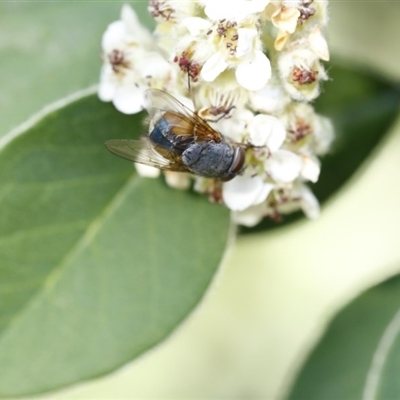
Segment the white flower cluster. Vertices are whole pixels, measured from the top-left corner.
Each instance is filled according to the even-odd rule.
[[[152,34],[141,25],[133,9],[127,5],[123,6],[120,20],[111,24],[105,32],[102,42],[104,59],[98,96],[105,101],[112,101],[117,109],[124,113],[136,113],[144,108],[144,92],[148,87],[162,89],[195,108],[197,113],[207,121],[216,120],[216,116],[225,115],[216,122],[209,122],[211,126],[227,138],[247,145],[245,168],[241,174],[227,182],[175,172],[165,172],[167,183],[178,188],[189,188],[193,178],[195,190],[208,194],[212,201],[222,202],[232,210],[235,222],[251,227],[267,216],[276,219],[285,213],[301,208],[310,219],[319,215],[319,203],[305,182],[317,182],[320,171],[319,156],[327,152],[333,137],[333,129],[329,120],[317,114],[309,103],[320,94],[320,81],[328,79],[321,60],[329,60],[328,46],[322,32],[327,22],[327,0],[202,0],[196,1],[150,0],[148,10],[158,25]],[[137,170],[144,175],[155,176],[154,172],[142,166]]]

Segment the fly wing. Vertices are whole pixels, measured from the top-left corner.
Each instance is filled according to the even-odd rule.
[[[194,113],[195,112],[167,92],[157,89],[148,89],[145,93],[145,106],[151,118],[155,117],[159,113],[163,113],[167,111],[175,112],[186,117],[187,118],[191,119]]]
[[[152,121],[157,121],[167,113],[175,116],[176,124],[173,123],[174,119],[170,117],[169,122],[174,129],[173,130],[178,136],[193,136],[194,141],[208,141],[212,140],[219,143],[222,139],[221,134],[213,129],[207,122],[193,111],[167,92],[156,89],[148,89],[145,94],[145,104]],[[187,126],[193,127],[190,130],[185,127]]]
[[[187,168],[183,165],[178,157],[171,155],[171,158],[165,158],[154,149],[148,138],[144,138],[142,141],[136,140],[126,140],[120,139],[110,140],[105,143],[106,148],[112,153],[126,160],[147,165],[150,166],[165,170],[169,170],[181,172],[188,172]]]

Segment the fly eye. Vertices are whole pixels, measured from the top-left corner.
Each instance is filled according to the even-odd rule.
[[[229,169],[230,172],[236,175],[237,174],[242,170],[245,160],[245,150],[241,147],[237,147],[235,150],[234,157],[231,165]]]
[[[232,179],[242,171],[244,165],[245,159],[245,149],[239,146],[235,149],[235,153],[234,153],[232,162],[227,172],[223,178],[222,180],[224,181],[228,181]]]

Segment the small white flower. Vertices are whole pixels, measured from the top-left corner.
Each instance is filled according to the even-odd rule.
[[[164,173],[166,181],[169,186],[174,188],[176,189],[185,190],[190,188],[191,184],[191,182],[190,175],[185,173],[181,173],[173,171],[165,171]]]
[[[228,69],[234,69],[237,81],[243,88],[253,91],[263,88],[271,76],[271,66],[269,60],[262,50],[261,36],[254,21],[240,23],[251,10],[261,8],[261,1],[252,1],[238,0],[227,7],[220,2],[207,3],[205,11],[211,20],[215,20],[215,16],[224,10],[226,15],[210,25],[209,21],[201,22],[199,18],[191,19],[192,27],[188,28],[192,33],[207,32],[208,41],[200,40],[193,45],[195,57],[202,66],[200,76],[205,82],[212,82],[222,73]],[[238,12],[235,8],[235,3],[240,8],[244,7],[247,11]],[[209,15],[207,11],[207,6],[211,10]]]
[[[278,62],[278,66],[283,85],[287,92],[294,100],[303,101],[310,101],[316,98],[319,94],[319,82],[327,79],[327,75],[316,54],[311,50],[307,48],[296,48],[293,50],[287,51],[280,56]]]
[[[276,38],[275,36],[274,46],[277,51],[281,51],[289,39],[291,35],[295,32],[299,25],[299,19],[301,15],[299,8],[301,2],[299,1],[282,2],[274,1],[266,8],[264,15],[266,19],[271,21],[273,25],[277,28]]]
[[[302,167],[302,161],[300,156],[290,151],[286,150],[278,150],[272,154],[266,161],[265,166],[266,172],[270,175],[272,179],[278,183],[290,183],[294,181],[300,175]]]
[[[286,129],[282,122],[277,118],[273,116],[262,114],[257,114],[251,121],[248,126],[248,130],[250,135],[250,142],[255,146],[261,147],[262,146],[266,146],[270,152],[274,152],[279,149],[282,145],[286,137]]]
[[[197,107],[199,109],[198,114],[207,121],[215,129],[228,138],[236,142],[243,142],[245,138],[246,127],[255,115],[251,111],[245,108],[249,98],[248,91],[238,86],[236,81],[232,73],[224,73],[217,78],[213,83],[209,84],[204,83],[198,87],[195,98]],[[212,122],[218,120],[217,122]]]
[[[288,139],[292,146],[298,150],[301,150],[302,154],[307,154],[314,151],[314,146],[316,126],[318,121],[318,117],[315,112],[312,106],[306,103],[298,102],[294,102],[288,106],[280,118],[286,127],[288,134]]]
[[[230,60],[233,67],[237,63],[235,74],[237,81],[243,88],[254,91],[261,90],[271,77],[271,67],[270,62],[262,51],[252,49],[234,61]],[[232,57],[224,53],[226,51],[216,51],[204,64],[201,70],[201,77],[207,82],[212,82],[231,65],[229,61]],[[244,43],[241,48],[249,47],[249,43]]]
[[[264,202],[268,195],[274,187],[274,185],[270,183],[265,183],[261,177],[257,176],[253,177],[249,176],[237,176],[230,181],[224,183],[222,191],[223,200],[227,207],[234,211],[242,211],[251,206]]]
[[[134,163],[136,169],[139,175],[143,177],[150,178],[157,178],[160,174],[161,171],[157,168],[138,163]]]
[[[220,75],[214,82],[207,84],[203,82],[196,90],[195,96],[198,109],[213,107],[215,109],[228,110],[233,108],[241,110],[245,108],[249,100],[249,92],[238,85],[233,73],[230,71],[226,71],[225,73]]]
[[[110,24],[103,36],[102,41],[104,64],[101,71],[100,82],[98,90],[99,98],[104,101],[112,101],[118,110],[127,114],[133,114],[142,110],[144,106],[144,99],[143,94],[150,81],[154,82],[154,86],[160,85],[168,79],[170,72],[170,66],[163,58],[161,54],[157,53],[155,44],[149,32],[141,26],[135,13],[131,7],[124,5],[121,14],[121,20]]]

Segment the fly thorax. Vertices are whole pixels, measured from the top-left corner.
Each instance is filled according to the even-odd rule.
[[[213,141],[201,142],[193,144],[183,152],[182,157],[183,162],[194,174],[207,177],[214,177],[219,178],[225,175],[225,174],[229,169],[232,163],[234,151],[231,145],[225,142],[217,143]]]

